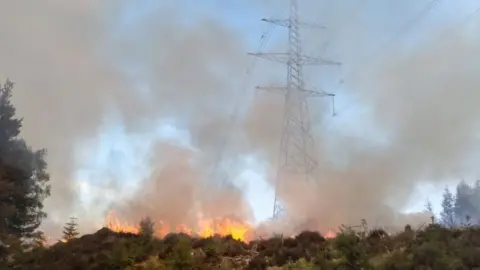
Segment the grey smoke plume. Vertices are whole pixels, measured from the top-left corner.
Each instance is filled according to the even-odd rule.
[[[389,226],[403,226],[412,217],[399,214],[399,210],[407,204],[418,183],[423,181],[441,184],[455,173],[466,161],[472,147],[478,144],[479,109],[476,101],[480,97],[477,89],[480,84],[477,74],[478,67],[478,41],[464,35],[436,31],[437,37],[419,44],[411,51],[397,55],[391,55],[375,67],[374,71],[362,78],[356,85],[355,90],[360,92],[363,101],[371,110],[370,116],[378,129],[388,138],[388,143],[374,143],[374,138],[354,138],[344,134],[338,134],[330,151],[319,151],[320,164],[317,177],[320,182],[310,186],[294,179],[285,184],[283,196],[294,219],[305,220],[307,226],[334,227],[340,223],[358,224],[360,219],[365,219],[374,224]],[[337,150],[348,157],[346,166],[329,166],[338,155]],[[417,216],[422,218],[415,223],[427,221],[427,217]],[[315,137],[322,138],[321,132]],[[320,141],[320,147],[326,141]]]
[[[87,223],[91,210],[79,208],[76,147],[85,140],[95,138],[112,113],[118,113],[127,133],[134,135],[151,133],[159,119],[174,118],[177,126],[190,130],[194,150],[175,146],[167,148],[165,142],[156,142],[142,162],[151,166],[152,173],[146,176],[137,194],[130,198],[116,198],[115,205],[127,219],[135,223],[141,215],[149,215],[156,219],[169,219],[173,222],[188,222],[195,216],[191,209],[200,209],[211,216],[237,214],[248,220],[251,214],[239,189],[210,190],[211,200],[203,200],[210,169],[222,140],[233,129],[230,116],[244,81],[248,47],[242,32],[232,29],[215,19],[207,17],[193,23],[180,21],[179,10],[172,7],[153,11],[144,15],[137,26],[125,26],[118,35],[112,34],[111,22],[121,11],[125,3],[116,1],[67,3],[57,0],[50,0],[40,4],[0,3],[1,32],[4,41],[0,47],[0,74],[17,82],[14,98],[19,114],[25,118],[23,136],[35,147],[48,147],[53,189],[47,205],[50,218],[46,228],[53,234],[60,232],[54,225],[62,224],[74,212]],[[371,119],[378,129],[388,135],[389,144],[377,144],[368,138],[351,138],[346,134],[338,134],[332,144],[323,129],[316,136],[320,162],[318,187],[311,188],[291,179],[285,184],[289,191],[282,195],[295,220],[316,228],[334,227],[341,223],[355,223],[364,218],[373,223],[398,225],[406,221],[397,215],[420,179],[440,182],[460,161],[474,140],[476,87],[478,83],[474,74],[478,47],[476,41],[466,37],[459,37],[451,44],[429,41],[400,56],[389,56],[361,81],[350,82],[349,88],[362,98],[361,102],[372,109]],[[405,20],[388,15],[391,7],[386,4],[380,6],[359,1],[341,7],[331,3],[321,7],[334,10],[321,15],[335,36],[329,53],[353,69],[375,46],[367,42],[395,29]],[[263,96],[241,111],[246,113],[236,132],[248,140],[232,140],[228,143],[242,150],[241,154],[257,154],[271,166],[275,166],[281,119],[282,100]],[[115,180],[99,179],[96,186],[115,194],[122,184]],[[318,52],[324,47],[323,37],[313,35],[310,51]],[[340,153],[348,158],[344,165],[331,165]],[[409,15],[419,8],[410,1],[404,8]],[[139,81],[146,83],[149,89],[141,93],[135,89]],[[389,18],[379,25],[377,14],[383,14]],[[225,160],[237,160],[237,154],[224,155]],[[321,75],[310,73],[310,79]],[[276,9],[287,7],[275,4]]]
[[[216,138],[204,135],[208,132],[215,134],[215,129],[221,131],[226,119],[211,116],[224,116],[231,100],[232,86],[244,77],[245,55],[241,37],[211,20],[205,20],[194,26],[181,24],[175,17],[176,10],[163,10],[145,17],[145,22],[129,32],[139,37],[136,43],[131,36],[118,40],[112,37],[109,21],[117,16],[122,3],[113,1],[99,3],[88,1],[72,5],[55,0],[44,3],[30,4],[14,3],[1,3],[2,36],[5,41],[0,49],[1,73],[4,78],[8,77],[17,83],[14,98],[19,114],[24,117],[23,137],[35,147],[46,147],[49,152],[48,160],[52,179],[52,195],[45,204],[50,217],[46,222],[47,231],[55,235],[60,233],[59,226],[72,214],[79,215],[79,219],[88,224],[91,210],[79,208],[78,185],[76,173],[77,165],[75,149],[85,140],[95,138],[104,123],[108,123],[110,114],[118,113],[129,134],[151,133],[158,119],[175,116],[180,126],[189,126],[195,144],[207,148],[213,147]],[[135,67],[138,63],[145,71],[144,76],[153,90],[145,96],[135,90],[137,82],[120,70],[119,65]],[[95,185],[108,193],[117,193],[120,184],[114,179],[98,179]],[[176,179],[170,171],[179,167],[175,165],[164,174],[175,179],[162,179],[166,186]],[[183,177],[184,172],[179,170],[179,177]],[[177,200],[186,200],[178,195]],[[151,153],[161,156],[162,152]],[[118,169],[110,168],[112,173]],[[198,185],[196,181],[189,185]]]
[[[172,226],[183,224],[193,228],[197,226],[199,217],[211,218],[222,217],[241,218],[242,220],[251,222],[253,217],[248,204],[243,198],[241,193],[234,189],[210,189],[206,192],[200,181],[202,175],[209,175],[204,166],[195,165],[196,154],[192,151],[168,144],[160,144],[155,147],[156,152],[163,153],[164,157],[153,157],[149,165],[155,168],[150,180],[140,190],[133,199],[120,202],[114,207],[121,219],[123,216],[127,220],[139,220],[147,214]]]

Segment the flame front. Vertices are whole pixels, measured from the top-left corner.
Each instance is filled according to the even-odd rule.
[[[137,233],[139,232],[139,227],[137,226],[139,225],[135,226],[129,224],[120,222],[118,218],[114,215],[113,211],[112,212],[111,210],[107,216],[107,226],[110,230],[118,232]]]
[[[218,218],[216,219],[198,219],[198,228],[196,230],[184,224],[180,224],[174,227],[174,230],[171,230],[172,227],[162,221],[155,222],[156,231],[155,235],[159,237],[163,237],[171,232],[184,233],[189,235],[203,237],[203,238],[215,235],[225,236],[230,235],[235,239],[245,242],[249,240],[249,233],[253,228],[247,223],[227,218]],[[112,211],[107,216],[106,221],[107,227],[113,231],[119,232],[138,233],[140,229],[138,225],[133,225],[120,221],[114,214]]]
[[[230,235],[235,239],[243,241],[246,241],[248,237],[247,236],[248,232],[251,231],[251,227],[247,223],[238,222],[225,218],[223,219],[219,219],[215,220],[211,219],[205,220],[201,220],[199,223],[201,230],[197,234],[201,237],[207,237],[212,236],[216,234],[223,236]]]

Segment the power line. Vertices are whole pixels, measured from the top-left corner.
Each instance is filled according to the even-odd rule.
[[[474,18],[479,14],[480,14],[480,5],[477,9],[470,13],[461,20],[460,23],[456,24],[450,31],[444,32],[442,33],[451,33],[455,32],[455,30],[463,26],[468,23],[468,22]],[[359,101],[360,97],[357,97],[351,102],[343,108],[342,108],[335,113],[338,115],[342,113],[343,113],[352,108],[353,105],[355,105],[355,103]]]
[[[454,28],[457,28],[467,23],[477,15],[480,13],[480,5],[477,9],[467,15],[464,19],[464,20],[461,21],[457,27]]]
[[[240,116],[240,110],[241,106],[247,95],[246,94],[251,77],[251,74],[256,65],[257,59],[253,58],[251,62],[247,67],[246,72],[246,78],[243,82],[243,86],[241,87],[237,97],[235,99],[232,113],[230,115],[229,119],[231,124],[231,128],[227,132],[220,144],[218,154],[214,162],[212,172],[214,174],[218,172],[220,163],[223,159],[229,139],[231,138],[237,124],[238,124]],[[275,25],[271,25],[267,30],[262,33],[259,44],[258,51],[262,51],[271,38]],[[223,185],[228,179],[221,179]]]
[[[362,67],[362,69],[354,69],[343,78],[340,82],[340,84],[344,84],[348,79],[353,78],[361,72],[366,70],[365,67],[372,63],[380,54],[392,44],[400,38],[407,34],[419,21],[423,19],[425,15],[429,13],[441,0],[430,0],[422,9],[422,10],[404,24],[397,33],[384,43],[376,50],[373,53],[366,57],[361,62],[366,62]],[[361,98],[359,96],[351,103],[345,107],[338,110],[333,109],[333,116],[337,116],[353,106],[353,103],[357,102]],[[332,102],[332,108],[336,104]],[[365,4],[366,0],[361,3]],[[480,10],[477,10],[475,13],[479,12]]]
[[[429,13],[441,0],[430,0],[421,11],[417,14],[404,25],[401,28],[397,33],[397,34],[393,36],[383,44],[376,50],[372,54],[365,58],[366,64],[362,65],[362,69],[356,69],[348,74],[344,79],[339,82],[342,84],[350,78],[358,74],[358,72],[365,71],[365,66],[367,66],[376,59],[378,55],[379,55],[387,48],[392,44],[411,30],[419,21],[423,19],[425,15]]]
[[[357,0],[357,1],[356,5],[348,9],[351,11],[354,11],[349,14],[347,14],[349,19],[351,20],[355,20],[359,14],[363,7],[368,1],[369,0]],[[325,28],[327,39],[327,40],[324,44],[321,49],[321,53],[325,53],[326,49],[326,48],[330,46],[330,44],[335,43],[335,35],[329,35],[329,30]],[[338,0],[330,0],[329,3],[333,3],[334,1],[338,2]],[[329,10],[331,8],[326,6],[325,10]],[[336,34],[339,31],[335,31]]]

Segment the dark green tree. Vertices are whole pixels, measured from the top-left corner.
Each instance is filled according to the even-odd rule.
[[[455,199],[453,195],[448,188],[445,188],[441,205],[442,205],[442,212],[440,213],[441,221],[444,225],[451,227],[455,226],[456,222],[455,221]]]
[[[140,235],[145,237],[146,238],[152,238],[154,234],[154,222],[148,217],[146,217],[141,220],[139,224],[139,233]]]
[[[43,209],[43,201],[50,194],[49,175],[46,171],[47,165],[45,161],[46,149],[35,151],[30,148],[23,139],[19,137],[22,125],[22,119],[16,116],[16,110],[11,101],[13,87],[13,83],[8,80],[0,88],[0,237],[8,237],[13,236],[24,239],[32,237],[46,215]]]
[[[71,217],[69,222],[66,223],[63,229],[63,240],[67,241],[72,239],[78,236],[79,234],[78,229],[78,225],[75,217]]]

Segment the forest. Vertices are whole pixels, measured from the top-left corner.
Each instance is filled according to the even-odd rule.
[[[139,223],[139,234],[113,231],[105,227],[93,234],[79,235],[77,220],[73,218],[65,224],[62,240],[50,245],[46,245],[45,236],[39,228],[46,216],[42,203],[50,195],[49,177],[46,160],[47,149],[34,150],[21,138],[22,118],[16,115],[16,110],[11,100],[14,84],[7,80],[1,88],[0,95],[0,269],[213,269],[436,269],[480,269],[480,211],[480,181],[473,186],[461,181],[453,192],[446,188],[443,197],[442,208],[436,216],[429,201],[424,210],[431,213],[431,223],[417,229],[406,224],[403,231],[391,233],[379,228],[368,227],[368,221],[362,220],[362,226],[354,228],[341,224],[335,237],[324,237],[317,232],[305,231],[293,237],[275,235],[270,238],[243,242],[228,236],[194,237],[184,234],[172,233],[160,239],[153,235],[155,223],[146,218]]]

